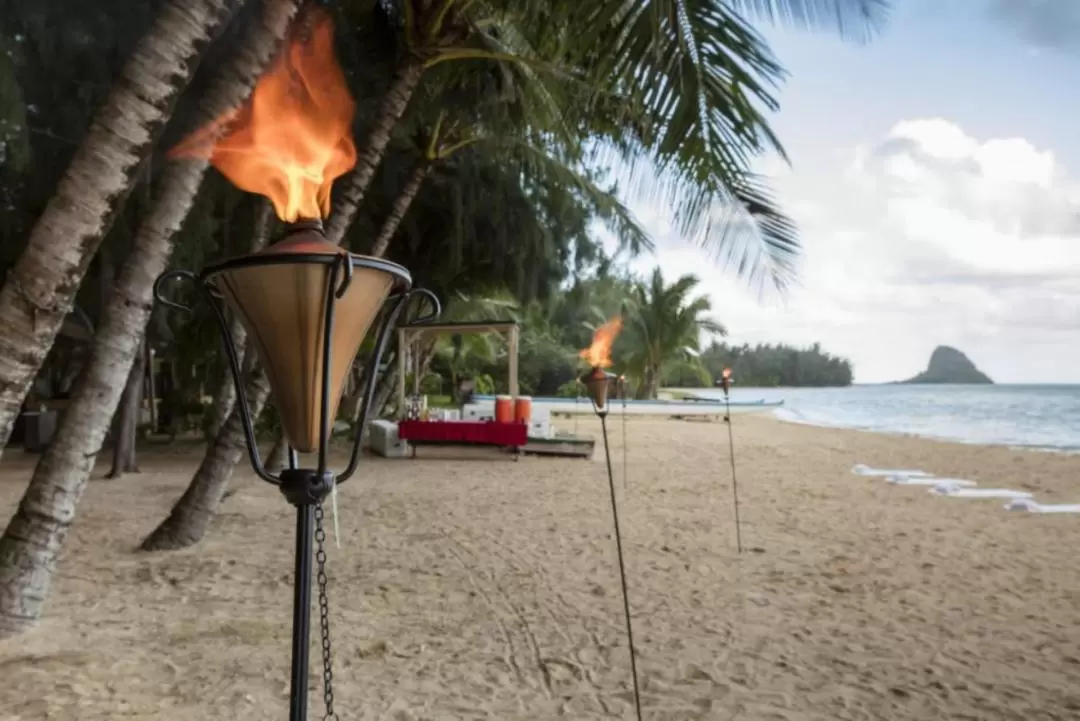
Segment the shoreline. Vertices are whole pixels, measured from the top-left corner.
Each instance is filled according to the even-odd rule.
[[[791,417],[784,417],[780,414],[792,412],[787,408],[779,408],[766,415],[777,422],[800,426],[845,431],[850,431],[880,435],[954,443],[966,446],[981,446],[991,448],[1004,448],[1012,450],[1067,455],[1080,455],[1080,446],[1050,446],[1034,444],[1000,443],[988,442],[984,440],[972,440],[953,436],[915,433],[907,431],[900,431],[814,421]]]

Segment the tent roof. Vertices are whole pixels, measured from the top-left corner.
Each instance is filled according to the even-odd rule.
[[[515,320],[486,320],[484,321],[452,322],[441,323],[437,322],[415,323],[401,326],[400,330],[412,331],[416,333],[427,331],[432,331],[438,333],[456,333],[507,332],[521,325]]]

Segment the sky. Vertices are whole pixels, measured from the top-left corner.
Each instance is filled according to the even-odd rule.
[[[679,238],[663,208],[629,204],[657,242],[657,255],[635,260],[634,269],[645,273],[658,264],[668,278],[694,272],[713,303],[715,317],[729,327],[731,342],[821,343],[825,350],[852,359],[857,383],[901,380],[923,370],[935,345],[956,346],[998,382],[1080,383],[1080,90],[1080,0],[898,0],[884,35],[863,46],[822,33],[762,30],[790,75],[779,93],[781,109],[772,122],[791,159],[790,167],[773,157],[761,161],[787,213],[797,221],[804,250],[797,285],[783,298],[761,298],[740,280]]]

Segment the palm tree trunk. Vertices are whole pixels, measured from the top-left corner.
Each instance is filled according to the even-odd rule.
[[[288,462],[288,443],[283,431],[278,436],[266,462],[266,469],[272,473],[276,473],[285,468]]]
[[[226,366],[222,370],[215,396],[214,413],[208,435],[208,442],[216,438],[232,410],[236,399],[235,386],[230,369]],[[254,230],[250,245],[249,252],[254,253],[266,247],[272,223],[272,207],[268,201],[262,199],[258,206]],[[238,317],[234,315],[230,324],[230,331],[239,359],[244,357],[246,342],[246,332]]]
[[[421,159],[415,166],[401,192],[395,199],[390,212],[385,220],[369,254],[374,257],[383,257],[409,207],[418,193],[430,170],[430,162]],[[341,405],[347,415],[354,423],[358,420],[367,385],[367,379],[361,375],[360,382],[356,384],[352,392]],[[376,416],[382,406],[373,406]]]
[[[424,72],[424,66],[420,60],[410,57],[395,72],[388,90],[381,100],[374,122],[358,155],[357,164],[342,186],[326,230],[327,239],[336,244],[341,244],[345,234],[354,221],[364,195],[373,179],[391,138],[393,129],[404,112],[412,95]]]
[[[366,390],[368,381],[365,364],[364,366],[358,358],[355,362],[360,369],[359,379],[349,396],[344,399],[341,405],[347,418],[353,423],[357,422]],[[388,357],[387,362],[391,363],[392,368],[392,361]]]
[[[54,341],[77,290],[103,238],[126,200],[142,163],[171,114],[176,99],[189,82],[210,38],[242,0],[166,0],[149,31],[139,42],[58,185],[57,190],[33,228],[27,245],[0,291],[0,450],[6,444],[23,399]]]
[[[113,420],[113,454],[112,467],[106,476],[110,479],[120,478],[124,473],[138,473],[136,454],[136,441],[145,382],[147,347],[144,335],[137,357],[131,368],[119,405]]]
[[[155,279],[166,268],[174,237],[192,204],[208,165],[205,160],[173,162],[165,171],[157,201],[138,229],[133,250],[121,269],[96,334],[91,359],[81,377],[54,440],[40,460],[17,512],[0,540],[0,635],[16,633],[34,624],[41,614],[59,551],[64,542],[80,498],[140,346],[153,305],[152,290]],[[296,9],[296,0],[267,0],[263,22],[252,26],[241,46],[208,91],[200,108],[207,118],[216,118],[240,104],[250,93],[256,79],[272,58]]]
[[[245,440],[241,410],[237,404],[230,414],[220,433],[215,438],[187,489],[167,517],[141,544],[141,549],[146,551],[173,550],[190,546],[200,541],[208,530],[228,487],[234,468],[245,452]],[[270,389],[264,374],[253,361],[249,366],[244,391],[250,405],[252,418],[257,417],[266,403]]]
[[[431,164],[425,159],[419,161],[411,172],[407,181],[402,190],[395,199],[392,207],[371,249],[370,254],[375,257],[383,257],[393,237],[401,223],[409,207],[417,195],[430,170]]]

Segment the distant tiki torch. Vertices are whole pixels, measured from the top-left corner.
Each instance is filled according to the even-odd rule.
[[[733,487],[733,500],[737,547],[738,553],[742,553],[741,530],[734,449],[730,405],[730,389],[733,382],[732,368],[723,368],[720,384],[724,392],[726,412],[724,420],[727,425],[729,442],[729,454]]]
[[[608,413],[609,392],[616,375],[603,370],[611,365],[610,352],[614,341],[622,326],[621,316],[616,316],[595,331],[592,344],[579,355],[591,365],[588,372],[581,377],[595,412],[601,423],[618,560],[631,667],[635,708],[637,721],[643,720],[631,616],[624,558],[606,420]]]

